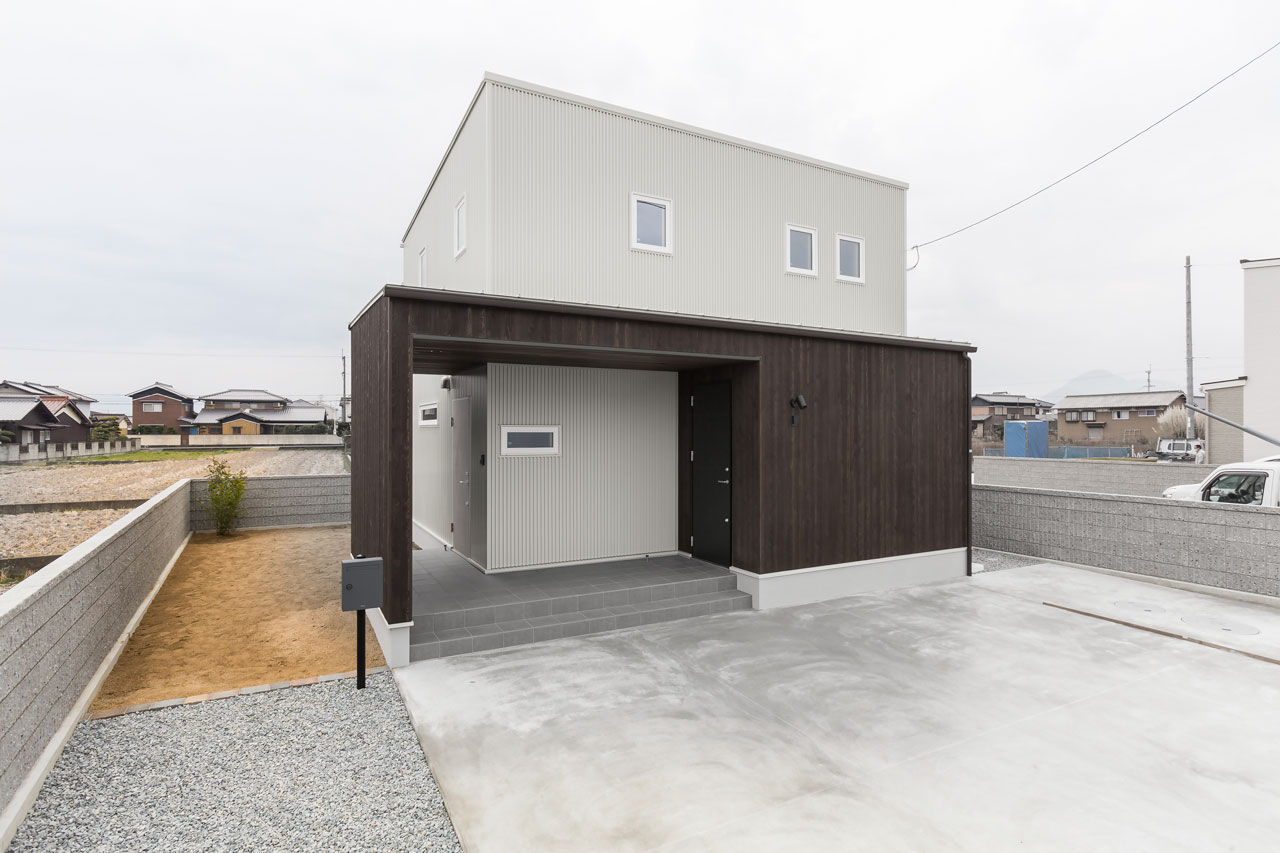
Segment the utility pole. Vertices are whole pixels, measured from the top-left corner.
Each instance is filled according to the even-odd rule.
[[[1191,269],[1191,261],[1190,256],[1186,256],[1185,265],[1186,313],[1186,401],[1188,405],[1186,409],[1186,438],[1193,441],[1196,437],[1194,414],[1190,406],[1195,404],[1193,370],[1192,333]]]
[[[1146,372],[1147,379],[1146,384],[1146,389],[1149,393],[1152,390],[1151,377],[1152,368],[1150,362]]]
[[[347,404],[346,363],[345,350],[343,348],[341,357],[342,365],[342,394],[340,398],[340,423],[345,423],[347,420]],[[338,428],[335,425],[335,434]]]

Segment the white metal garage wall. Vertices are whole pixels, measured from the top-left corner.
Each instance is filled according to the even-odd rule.
[[[489,571],[677,550],[677,373],[665,372],[491,364],[489,368]],[[500,430],[503,425],[560,425],[562,450],[559,456],[501,456]]]
[[[428,537],[424,535],[424,530],[451,545],[450,525],[452,509],[452,453],[449,420],[451,409],[448,389],[441,388],[442,376],[416,374],[413,378],[413,398],[411,410],[413,466],[412,487],[412,517],[414,522],[413,539],[422,547],[429,547]],[[419,426],[419,409],[422,404],[434,402],[438,405],[439,425],[434,427]]]

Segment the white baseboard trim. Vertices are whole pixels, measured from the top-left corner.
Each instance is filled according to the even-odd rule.
[[[401,623],[388,623],[381,608],[366,611],[369,622],[373,629],[388,666],[392,668],[407,666],[410,661],[410,630],[414,623],[410,621]]]
[[[837,564],[811,567],[772,573],[759,574],[734,567],[729,568],[737,577],[737,589],[751,593],[754,609],[760,610],[806,604],[894,588],[964,578],[968,572],[968,548],[957,548]]]
[[[452,549],[452,544],[441,535],[432,530],[420,522],[415,519],[412,522],[413,534],[412,536],[413,542],[421,548],[425,548],[427,544],[434,544],[438,543],[448,549]]]
[[[76,726],[84,717],[97,693],[108,676],[191,538],[192,533],[188,532],[165,566],[149,593],[140,605],[80,695],[76,703],[46,746],[0,816],[0,852],[7,849],[36,799],[45,781],[72,735]]]

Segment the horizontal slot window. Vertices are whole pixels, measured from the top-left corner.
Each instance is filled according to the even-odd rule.
[[[560,427],[543,425],[527,426],[503,425],[501,429],[501,455],[506,456],[537,455],[558,455],[560,451]]]

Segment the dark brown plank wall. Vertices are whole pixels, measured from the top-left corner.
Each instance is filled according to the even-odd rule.
[[[368,554],[381,551],[388,564],[387,615],[410,618],[410,426],[412,334],[575,346],[602,347],[759,358],[758,362],[681,371],[682,395],[694,380],[729,377],[734,393],[734,564],[749,571],[768,572],[968,546],[968,488],[969,362],[964,349],[892,344],[581,313],[396,295],[379,298],[353,325],[353,547]],[[680,538],[688,546],[688,478],[681,477]],[[792,427],[789,399],[803,393],[809,404]],[[688,459],[687,425],[681,420],[681,456]]]

